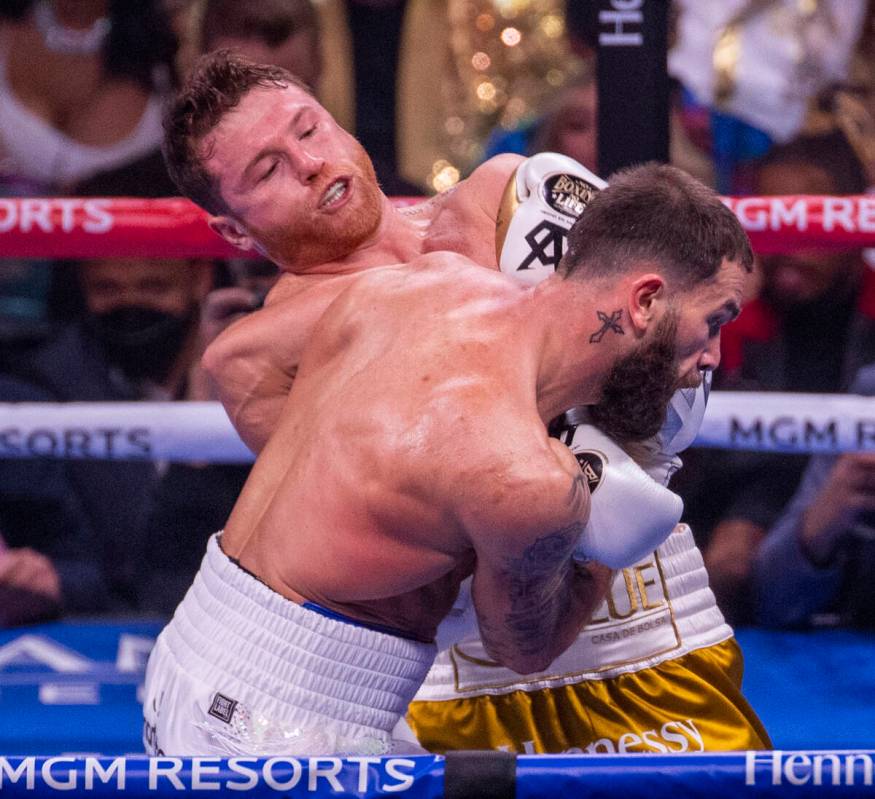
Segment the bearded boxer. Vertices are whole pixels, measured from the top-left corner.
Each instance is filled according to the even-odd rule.
[[[233,419],[246,439],[258,449],[273,427],[313,321],[360,270],[410,257],[417,252],[452,247],[495,266],[496,221],[506,246],[500,247],[502,268],[521,276],[551,273],[561,249],[563,237],[557,232],[603,183],[577,166],[551,160],[531,161],[508,182],[520,160],[513,157],[492,160],[450,193],[410,210],[396,211],[377,190],[363,152],[309,96],[297,89],[289,76],[253,68],[219,54],[195,73],[168,127],[168,160],[182,190],[211,211],[213,227],[239,246],[254,246],[274,258],[288,271],[263,310],[239,322],[209,353]],[[730,674],[714,689],[727,698],[715,706],[729,734],[708,739],[709,749],[752,745],[761,730],[737,690],[737,654],[729,641],[712,669]],[[511,740],[500,730],[491,730],[485,744],[527,749],[531,744],[554,752],[568,745],[536,736]],[[717,333],[732,314],[722,306],[707,321],[709,348],[699,367],[715,367]],[[217,88],[230,99],[225,109],[208,115],[198,108],[198,90]],[[603,436],[587,443],[586,435],[597,435],[593,428],[582,428],[576,448],[615,452],[616,446]],[[331,228],[331,223],[345,208],[357,210],[356,224]],[[295,206],[295,182],[317,196],[318,202]],[[437,705],[416,703],[413,716],[418,729],[428,738],[429,718],[415,709]],[[671,451],[649,458],[658,475],[667,474]],[[607,481],[594,498],[594,507],[611,504]],[[626,463],[630,474],[644,473],[618,450],[611,460]],[[674,549],[693,550],[688,562],[698,556],[687,533],[682,533],[683,543]],[[598,666],[576,670],[582,682],[599,672]],[[628,584],[628,573],[618,573],[613,588]],[[602,656],[600,649],[583,653],[587,663]],[[599,423],[610,430],[610,420],[603,408]],[[475,690],[448,699],[477,699]],[[537,679],[520,688],[512,686],[510,693],[532,689]],[[715,623],[716,637],[729,635],[725,628]],[[287,102],[281,114],[276,100],[280,93]],[[484,740],[487,731],[467,729]],[[458,746],[468,746],[473,739],[459,738]],[[513,214],[498,212],[522,204]],[[667,648],[669,661],[679,648]],[[586,737],[578,737],[570,745],[585,743]],[[362,216],[373,222],[361,225]]]

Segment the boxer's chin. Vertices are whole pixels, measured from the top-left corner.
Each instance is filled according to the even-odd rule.
[[[656,435],[664,423],[668,403],[678,386],[675,346],[677,315],[669,314],[660,322],[652,341],[641,345],[638,349],[617,361],[604,385],[601,402],[589,407],[589,417],[593,424],[619,443],[646,440]]]
[[[262,237],[262,244],[269,258],[279,263],[291,266],[293,271],[336,261],[348,256],[368,241],[377,232],[381,220],[382,208],[378,186],[374,183],[373,188],[363,189],[350,205],[339,213],[328,216],[316,216],[294,226],[290,225],[272,237]]]

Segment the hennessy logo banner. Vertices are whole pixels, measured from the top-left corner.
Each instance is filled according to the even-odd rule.
[[[498,795],[488,784],[493,761],[483,752],[483,765],[478,765],[474,752],[466,754],[469,766],[458,771],[441,756],[383,757],[184,757],[0,757],[0,792],[6,797],[109,795],[135,797],[164,796],[215,796],[362,797],[404,796],[410,799],[438,799],[443,796],[474,796],[482,785],[482,795]],[[627,799],[664,799],[686,796],[726,799],[800,796],[824,798],[872,796],[873,751],[678,752],[680,734],[673,733],[660,741],[655,734],[648,739],[661,748],[642,758],[642,746],[632,754],[570,754],[559,757],[530,755],[514,758],[516,794],[534,799],[563,796],[621,796]],[[629,741],[641,740],[641,736],[629,733]]]

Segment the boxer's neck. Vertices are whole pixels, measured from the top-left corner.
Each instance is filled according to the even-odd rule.
[[[537,401],[539,413],[545,424],[572,407],[597,403],[601,399],[602,387],[618,357],[622,354],[630,336],[594,336],[595,328],[594,322],[606,304],[591,296],[576,283],[553,276],[533,289],[533,298],[538,307],[536,311],[528,314],[541,329],[540,334],[541,347],[537,383]]]

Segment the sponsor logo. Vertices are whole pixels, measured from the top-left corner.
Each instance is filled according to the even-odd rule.
[[[769,418],[758,417],[744,418],[730,416],[728,420],[728,434],[731,446],[745,448],[752,445],[759,449],[808,452],[834,452],[840,449],[872,450],[875,446],[875,419],[859,418],[855,420],[836,418],[815,419],[788,415]]]
[[[875,232],[875,197],[852,198],[848,197],[826,197],[820,208],[803,197],[752,197],[739,199],[726,198],[723,202],[734,212],[745,229],[752,232],[794,230],[802,232],[820,227],[826,232],[843,231],[848,233]]]
[[[138,460],[151,460],[151,430],[145,427],[117,428],[98,428],[70,427],[66,428],[32,427],[0,427],[0,457],[108,459],[116,458]]]
[[[615,740],[606,737],[600,738],[582,747],[572,747],[563,751],[564,754],[584,754],[651,753],[655,752],[664,753],[699,752],[705,751],[703,738],[692,719],[667,721],[657,728],[623,732]],[[532,740],[522,742],[521,754],[536,754],[536,749]],[[512,744],[498,748],[507,751],[512,750]]]
[[[564,226],[543,220],[525,235],[525,240],[529,247],[529,253],[519,265],[517,271],[529,270],[536,260],[541,267],[548,267],[555,270],[564,252],[564,247],[567,231]]]
[[[601,8],[598,15],[599,27],[599,45],[603,47],[642,47],[644,42],[642,28],[644,19],[642,9],[644,0],[611,0],[609,8]]]
[[[829,784],[835,786],[873,785],[873,755],[863,752],[786,752],[777,750],[772,752],[750,751],[745,752],[745,782],[746,786],[761,785],[785,785],[800,786],[808,784],[818,786]]]
[[[601,484],[604,470],[604,464],[607,459],[603,453],[593,450],[585,450],[574,453],[575,457],[586,480],[590,493],[594,494]]]
[[[543,197],[546,203],[555,210],[573,219],[579,218],[594,195],[598,193],[598,189],[582,178],[569,174],[561,173],[547,178],[542,185]]]
[[[160,746],[158,739],[157,726],[144,719],[142,736],[144,749],[147,755],[152,756],[164,756],[164,753]]]
[[[237,706],[238,702],[227,697],[219,693],[216,693],[209,708],[208,713],[212,716],[227,724],[231,722],[235,710]]]
[[[668,623],[670,619],[665,614],[640,623],[627,625],[623,626],[618,629],[607,631],[590,636],[593,644],[601,644],[611,642],[618,642],[639,635],[650,632]]]
[[[80,229],[86,233],[99,234],[111,231],[115,220],[110,210],[111,201],[104,199],[61,198],[43,199],[28,199],[0,199],[0,234],[15,230],[24,233],[39,231],[46,233],[69,233]]]
[[[194,791],[246,791],[255,789],[302,793],[366,795],[408,791],[414,784],[418,761],[399,757],[273,757],[263,760],[253,757],[233,757],[227,760],[219,757],[150,757],[145,771],[139,764],[128,772],[128,762],[124,757],[108,758],[85,757],[84,761],[65,756],[42,758],[32,756],[19,758],[0,756],[0,790],[15,785],[19,794],[23,789],[44,796],[51,790],[70,791],[95,790],[103,795],[108,793],[98,782],[120,792],[129,787],[132,794],[142,795],[147,792]]]

